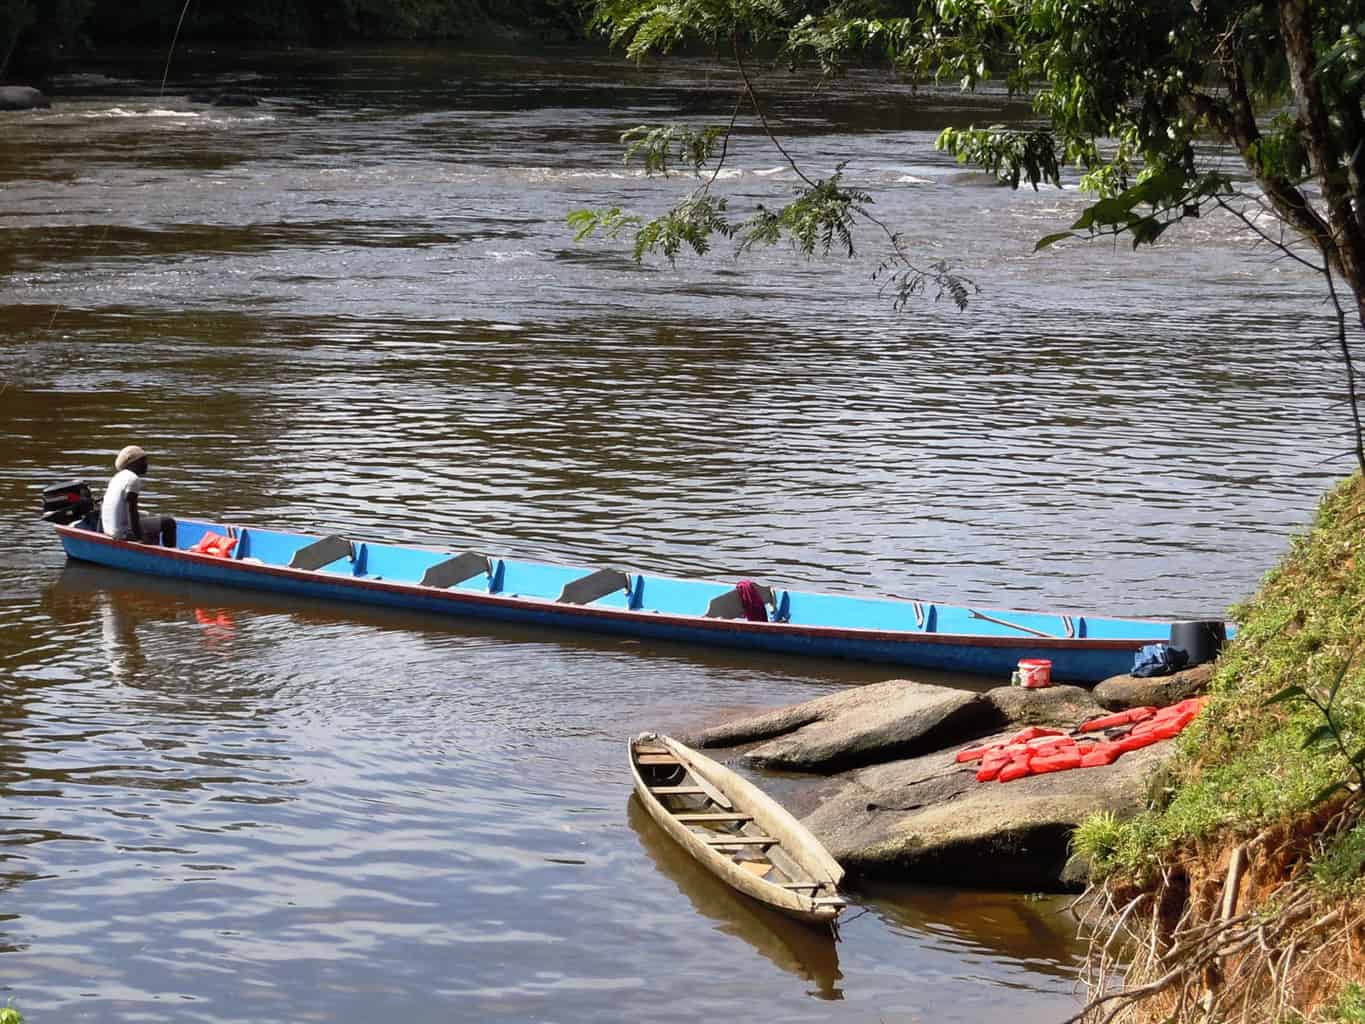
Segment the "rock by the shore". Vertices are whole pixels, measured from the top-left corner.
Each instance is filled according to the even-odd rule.
[[[1143,808],[1150,778],[1169,757],[1171,743],[1162,743],[1126,754],[1108,766],[1026,777],[1009,783],[975,781],[976,765],[957,765],[949,751],[864,769],[842,776],[837,787],[826,787],[805,822],[852,876],[1023,890],[1074,890],[1084,885],[1085,869],[1071,860],[1070,839],[1076,827],[1094,812],[1107,810],[1126,818]]]
[[[1028,777],[1007,783],[975,781],[976,764],[958,764],[954,756],[962,747],[1004,740],[1024,725],[1070,729],[1106,710],[1087,689],[1067,685],[1035,690],[1005,687],[978,693],[902,680],[851,689],[709,729],[687,738],[692,745],[746,749],[733,756],[752,765],[822,774],[774,779],[768,788],[809,826],[853,877],[1028,890],[1070,890],[1083,886],[1086,868],[1071,857],[1070,839],[1074,829],[1092,813],[1107,810],[1127,817],[1143,807],[1151,779],[1174,749],[1168,741],[1125,754],[1111,765]]]
[[[693,741],[702,747],[766,741],[746,752],[743,759],[756,766],[816,772],[836,771],[937,750],[999,726],[999,712],[983,695],[909,681],[895,681],[865,686],[699,734]]]
[[[904,680],[896,680],[852,689],[713,728],[685,737],[694,747],[730,747],[759,743],[744,752],[741,759],[757,767],[824,773],[847,770],[958,746],[999,730],[1029,725],[1073,725],[1104,712],[1086,690],[1072,686],[1059,686],[1037,690],[1003,687],[980,693]]]
[[[1162,707],[1206,693],[1213,675],[1213,663],[1205,663],[1167,676],[1151,677],[1136,677],[1129,675],[1121,675],[1108,678],[1094,688],[1094,697],[1106,710],[1117,711],[1144,706]]]
[[[1059,685],[1040,689],[1029,689],[1018,687],[999,687],[986,692],[985,696],[997,710],[1001,726],[1023,727],[1032,725],[1060,728],[1070,728],[1103,713],[1104,709],[1086,688],[1068,685]]]
[[[25,86],[0,86],[0,110],[21,110],[50,108],[51,104],[49,98],[36,88]]]

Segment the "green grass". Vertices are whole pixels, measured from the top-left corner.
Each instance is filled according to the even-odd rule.
[[[1343,989],[1335,1003],[1326,1008],[1325,1020],[1336,1021],[1345,1024],[1365,1024],[1365,991],[1358,983],[1350,983]]]
[[[23,1024],[23,1017],[21,1013],[12,1007],[7,1006],[0,1009],[0,1024]]]
[[[1087,858],[1093,863],[1107,863],[1113,860],[1118,854],[1122,833],[1120,822],[1113,812],[1105,811],[1093,815],[1083,822],[1072,835],[1071,844],[1073,852]]]
[[[1308,812],[1325,786],[1356,777],[1341,752],[1304,748],[1304,739],[1324,720],[1317,710],[1303,703],[1266,705],[1267,699],[1289,686],[1301,686],[1325,695],[1336,679],[1341,678],[1336,704],[1350,751],[1365,749],[1365,553],[1365,485],[1357,473],[1323,498],[1311,529],[1296,539],[1283,563],[1266,576],[1257,595],[1231,612],[1240,630],[1218,661],[1206,710],[1182,736],[1165,791],[1154,796],[1154,808],[1123,824],[1088,822],[1077,832],[1077,850],[1089,853],[1097,871],[1141,875],[1172,847],[1225,832],[1246,832]],[[1365,836],[1350,832],[1323,853],[1314,870],[1319,882],[1335,891],[1354,889],[1365,861]]]

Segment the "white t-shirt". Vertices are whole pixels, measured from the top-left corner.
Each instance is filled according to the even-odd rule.
[[[129,516],[127,495],[142,492],[142,478],[131,470],[125,469],[116,473],[111,479],[105,491],[102,504],[102,532],[108,536],[120,539],[125,539],[132,535],[132,526]]]

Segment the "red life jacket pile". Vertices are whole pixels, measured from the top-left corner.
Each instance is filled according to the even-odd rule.
[[[1175,736],[1192,721],[1207,701],[1207,697],[1195,697],[1164,708],[1139,707],[1089,720],[1071,732],[1041,727],[1027,727],[1004,742],[963,750],[956,755],[956,763],[981,762],[975,778],[980,782],[992,781],[1008,782],[1022,777],[1072,769],[1112,764],[1122,754]]]
[[[188,550],[198,553],[227,558],[237,543],[237,539],[227,537],[211,532],[206,532],[199,541]]]

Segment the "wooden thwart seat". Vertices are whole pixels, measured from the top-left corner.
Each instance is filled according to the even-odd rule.
[[[773,846],[778,844],[778,840],[769,836],[747,836],[738,835],[734,836],[707,836],[703,838],[711,846],[743,846],[747,845],[766,846]]]
[[[340,536],[331,535],[303,547],[294,552],[289,563],[290,568],[309,570],[316,570],[341,558],[354,558],[354,549],[352,542]]]
[[[636,759],[638,764],[643,765],[679,765],[683,763],[680,760],[671,754],[660,754],[647,753],[643,754],[638,754]]]
[[[673,816],[677,821],[687,823],[715,823],[748,822],[753,820],[753,815],[733,812],[700,812],[692,813],[677,813]]]
[[[737,587],[713,598],[709,603],[705,613],[706,617],[733,619],[745,619],[746,615]],[[774,606],[776,602],[773,588],[756,584],[757,590],[766,606]]]
[[[665,785],[663,786],[649,786],[650,792],[660,795],[702,795],[706,793],[706,790],[699,786],[675,785]]]
[[[616,591],[630,592],[630,578],[626,573],[612,569],[601,569],[576,579],[564,585],[557,600],[562,603],[581,605],[588,604]]]
[[[481,573],[491,575],[491,563],[488,556],[472,551],[468,551],[429,567],[419,583],[424,586],[439,588],[450,588]]]

